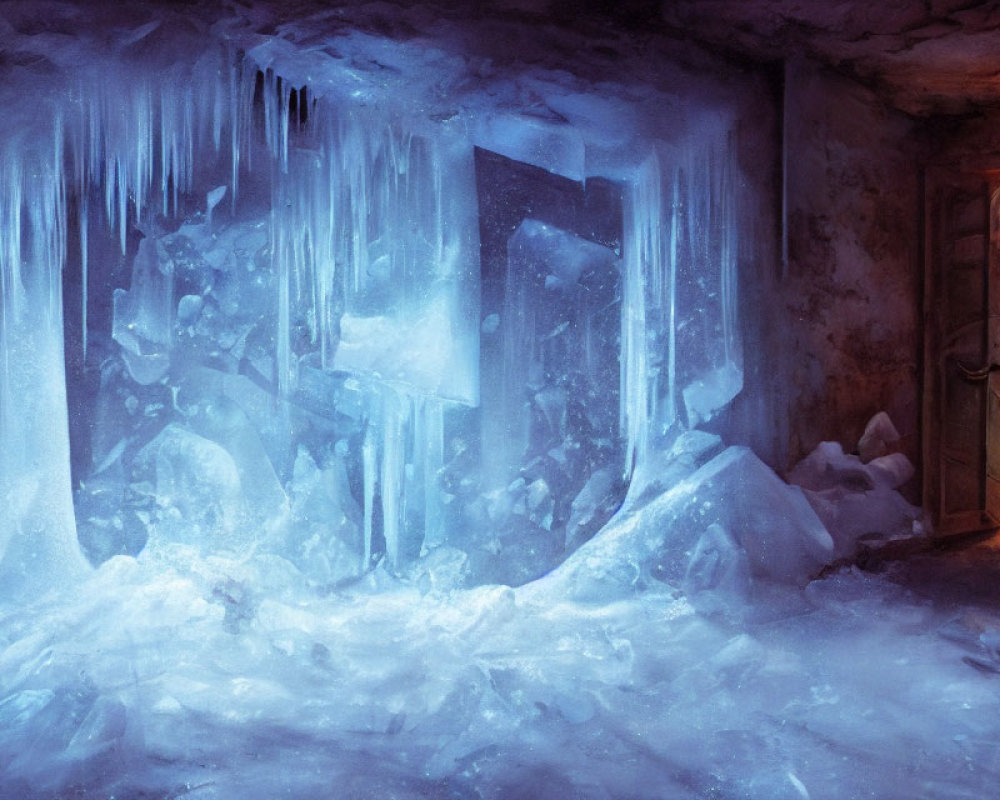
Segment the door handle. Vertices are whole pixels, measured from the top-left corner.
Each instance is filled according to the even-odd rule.
[[[962,362],[956,360],[956,365],[962,377],[966,380],[972,382],[980,382],[986,380],[991,372],[995,370],[1000,370],[1000,365],[989,363],[982,367],[977,369],[968,366]]]

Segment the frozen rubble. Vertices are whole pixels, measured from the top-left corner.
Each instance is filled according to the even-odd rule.
[[[881,411],[869,424],[859,444],[862,455],[845,454],[839,442],[823,442],[788,474],[789,482],[800,487],[834,540],[836,559],[853,557],[864,547],[876,547],[887,542],[926,537],[931,531],[931,524],[924,511],[908,502],[898,490],[914,476],[915,469],[904,454],[890,451],[887,446],[900,438],[887,415]]]
[[[785,483],[747,448],[730,446],[645,505],[625,507],[600,533],[569,556],[555,571],[531,585],[531,595],[599,601],[628,595],[662,583],[678,585],[687,580],[689,592],[749,589],[751,578],[803,586],[833,555],[833,541],[800,490]],[[746,573],[745,579],[729,580],[728,572]]]
[[[8,799],[181,797],[253,800],[276,797],[513,798],[551,797],[598,798],[965,798],[989,796],[1000,774],[994,743],[1000,734],[998,674],[969,664],[970,657],[992,664],[982,643],[1000,635],[996,610],[968,608],[963,614],[909,592],[885,577],[847,569],[802,589],[786,588],[779,615],[738,626],[702,615],[670,586],[587,603],[497,585],[456,592],[423,591],[382,576],[325,598],[302,589],[290,564],[272,556],[206,559],[180,546],[167,559],[115,557],[79,586],[20,607],[0,606],[0,797]]]

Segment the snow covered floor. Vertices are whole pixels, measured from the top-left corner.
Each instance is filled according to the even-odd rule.
[[[739,629],[703,618],[668,588],[605,604],[567,604],[546,595],[544,580],[529,593],[496,586],[437,596],[387,581],[322,598],[299,589],[294,572],[272,556],[238,563],[171,553],[169,562],[118,557],[101,567],[90,582],[22,609],[0,608],[0,795],[5,800],[43,798],[279,798],[984,798],[1000,784],[1000,614],[989,586],[1000,572],[1000,550],[982,545],[979,565],[970,553],[918,557],[878,575],[846,570],[799,590],[776,590]]]

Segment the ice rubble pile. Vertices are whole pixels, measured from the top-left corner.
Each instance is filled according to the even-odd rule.
[[[559,794],[594,799],[654,794],[682,798],[721,794],[743,798],[985,795],[997,777],[993,748],[998,733],[994,679],[965,664],[947,613],[876,576],[844,571],[774,604],[776,618],[739,630],[696,615],[688,602],[657,590],[602,605],[567,602],[561,595],[487,586],[457,594],[419,593],[382,575],[383,584],[320,599],[265,555],[237,562],[176,548],[168,560],[112,558],[66,602],[41,602],[0,615],[0,763],[8,797],[179,795],[200,798],[299,796],[474,798]],[[980,611],[979,620],[995,634],[1000,622]]]
[[[930,532],[930,523],[922,509],[909,503],[898,490],[914,476],[914,467],[903,453],[892,451],[900,436],[887,414],[879,411],[869,422],[858,444],[859,455],[845,454],[838,442],[823,442],[789,473],[789,481],[802,488],[807,499],[833,538],[835,558],[842,559],[855,555],[860,547],[871,547],[894,540],[920,537]]]
[[[754,590],[774,582],[805,585],[833,555],[833,541],[799,488],[786,485],[747,448],[732,447],[721,450],[718,437],[683,433],[672,449],[672,486],[651,499],[629,502],[598,535],[582,546],[554,571],[525,590],[559,594],[577,600],[598,601],[664,585],[683,589],[690,600],[707,612],[737,613],[751,601]]]
[[[859,445],[870,461],[844,453],[840,443],[826,441],[792,470],[787,484],[745,447],[723,448],[719,437],[696,430],[680,434],[670,448],[662,450],[635,477],[622,507],[598,535],[581,546],[553,572],[525,588],[526,597],[535,592],[552,593],[579,601],[599,602],[666,585],[683,592],[700,612],[738,619],[753,613],[753,602],[766,596],[776,584],[804,585],[815,578],[826,564],[853,559],[863,551],[896,540],[922,537],[931,529],[923,511],[907,502],[898,490],[913,476],[914,469],[903,453],[887,452],[900,437],[886,414],[880,411],[869,423]]]

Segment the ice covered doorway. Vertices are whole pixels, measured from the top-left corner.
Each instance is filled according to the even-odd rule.
[[[552,545],[558,553],[586,538],[602,524],[623,488],[620,405],[622,185],[596,176],[580,181],[477,147],[476,158],[482,273],[482,327],[480,340],[481,416],[480,424],[484,482],[498,500],[496,513],[509,527],[508,508],[517,508],[522,525],[543,527],[542,539],[555,535]]]
[[[253,60],[230,56],[232,62],[201,69],[190,93],[182,80],[99,89],[69,126],[71,152],[83,154],[82,174],[73,185],[63,299],[77,534],[91,562],[138,552],[270,553],[288,560],[312,582],[331,586],[360,578],[379,564],[400,575],[428,554],[465,563],[473,582],[522,583],[545,572],[607,519],[624,487],[620,391],[623,183],[591,177],[584,182],[476,147],[467,129],[331,91],[324,95]],[[122,117],[111,112],[115,90],[125,98]]]
[[[78,536],[94,563],[117,553],[180,550],[278,555],[321,586],[357,579],[380,563],[401,574],[427,550],[470,565],[480,581],[519,583],[546,569],[572,546],[572,522],[598,524],[594,500],[613,496],[618,480],[679,430],[700,426],[740,392],[742,352],[736,321],[735,273],[740,252],[739,179],[726,117],[696,109],[609,133],[605,123],[616,117],[588,82],[568,97],[561,78],[549,88],[552,102],[571,101],[568,116],[494,102],[480,86],[456,113],[412,103],[403,83],[390,92],[381,70],[358,86],[331,78],[315,88],[304,55],[271,40],[267,49],[245,53],[200,42],[198,60],[139,70],[139,81],[126,68],[80,75],[73,102],[61,101],[57,137],[69,212],[63,303],[73,414],[83,420],[73,453]],[[504,306],[538,311],[533,329],[503,330]],[[522,370],[506,388],[487,374],[507,364]],[[496,459],[497,433],[480,429],[496,422],[510,454]],[[484,463],[502,478],[480,481]],[[569,407],[592,392],[582,415]],[[534,294],[560,302],[529,303]]]

